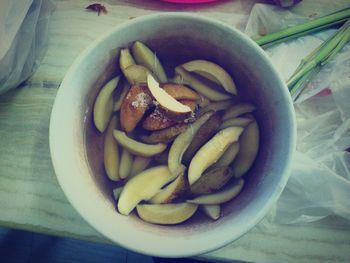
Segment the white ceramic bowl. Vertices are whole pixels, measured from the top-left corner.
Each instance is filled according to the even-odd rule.
[[[279,196],[287,181],[290,168],[291,159],[295,144],[295,128],[293,106],[286,86],[277,73],[262,49],[246,36],[226,24],[200,16],[178,13],[162,13],[135,19],[119,26],[90,45],[75,61],[67,73],[58,91],[51,116],[50,131],[50,146],[53,164],[60,185],[71,203],[84,219],[99,232],[114,242],[126,248],[145,254],[166,257],[183,257],[204,253],[221,247],[243,235],[260,221]],[[195,217],[182,224],[171,226],[154,225],[143,222],[136,216],[123,216],[117,213],[111,194],[111,185],[104,175],[102,163],[102,137],[98,135],[92,124],[91,110],[97,92],[104,83],[119,71],[117,67],[118,50],[136,40],[141,40],[154,49],[169,71],[179,63],[196,58],[208,59],[221,65],[233,76],[238,87],[240,96],[247,98],[257,106],[256,116],[261,130],[261,143],[257,160],[247,176],[246,185],[238,197],[224,206],[222,219],[214,222],[197,213]]]

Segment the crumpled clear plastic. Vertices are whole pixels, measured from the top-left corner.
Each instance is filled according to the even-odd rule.
[[[345,47],[332,62],[322,68],[321,72],[311,81],[295,103],[298,136],[297,143],[297,150],[293,162],[291,176],[269,219],[277,223],[293,224],[313,222],[334,214],[350,220],[350,106],[349,102],[350,94],[350,42]],[[254,38],[260,34],[267,34],[289,26],[304,22],[316,16],[324,15],[350,6],[349,0],[330,1],[326,0],[315,1],[311,0],[304,0],[298,5],[290,9],[282,9],[275,6],[260,4],[254,6],[248,21],[245,33]],[[296,68],[302,59],[333,33],[335,28],[322,32],[283,43],[267,48],[266,51],[282,77],[287,80]]]
[[[29,77],[35,70],[38,66],[45,52],[47,45],[48,26],[50,15],[54,8],[53,3],[49,0],[5,0],[0,2],[0,94],[14,88]]]

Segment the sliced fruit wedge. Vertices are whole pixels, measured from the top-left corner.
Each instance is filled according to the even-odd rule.
[[[123,179],[127,178],[130,174],[133,164],[133,156],[127,149],[123,148],[122,150],[119,169],[119,175],[121,179]]]
[[[151,70],[154,74],[160,81],[162,83],[168,82],[167,81],[167,77],[164,69],[156,55],[146,45],[139,41],[137,41],[133,44],[132,49],[132,51],[135,59],[137,63],[146,67]]]
[[[184,105],[188,106],[191,110],[191,112],[194,112],[195,111],[197,106],[197,102],[195,100],[185,99],[181,99],[178,101]]]
[[[102,88],[97,97],[94,105],[93,114],[94,123],[96,127],[101,133],[105,131],[110,120],[113,110],[113,93],[117,86],[120,79],[120,75],[111,80]]]
[[[187,87],[186,86],[172,83],[166,83],[161,86],[168,94],[174,98],[174,99],[179,100],[183,99],[192,100],[196,101],[200,99],[200,96],[194,91]]]
[[[141,65],[132,65],[128,67],[123,71],[125,77],[128,81],[131,84],[129,85],[146,84],[147,82],[147,75],[152,74],[152,72],[148,69],[145,67]]]
[[[190,144],[186,150],[183,156],[183,161],[185,164],[189,164],[196,153],[212,136],[216,134],[217,130],[221,123],[221,117],[218,113],[214,113],[199,129],[192,140]]]
[[[170,170],[173,174],[179,174],[179,169],[182,169],[182,157],[187,148],[190,144],[193,138],[197,132],[200,127],[212,116],[213,112],[207,112],[200,117],[183,132],[179,135],[177,136],[172,145],[169,151],[168,161],[168,165]]]
[[[221,85],[221,84],[216,77],[211,74],[201,70],[195,70],[197,71],[192,71],[201,76],[219,85]],[[185,69],[189,71],[191,70]]]
[[[120,50],[120,54],[119,61],[120,68],[124,74],[125,69],[132,65],[135,65],[136,63],[130,52],[128,48],[124,48]]]
[[[172,126],[175,125],[176,121],[172,120],[165,115],[164,112],[159,109],[159,107],[156,107],[154,111],[146,117],[142,124],[142,127],[147,130],[152,131],[156,131],[164,129]]]
[[[122,103],[120,110],[120,121],[121,127],[124,131],[129,132],[133,131],[139,122],[142,118],[152,102],[152,98],[150,92],[146,86],[138,85],[133,85],[129,90],[127,94]]]
[[[248,113],[249,113],[255,110],[257,108],[253,105],[248,103],[240,103],[242,104],[237,104],[232,106],[228,109],[226,111],[224,115],[223,116],[223,121],[225,121],[232,118],[235,118],[243,114]]]
[[[214,220],[216,220],[220,218],[221,214],[221,209],[220,205],[200,205],[200,209],[210,218]]]
[[[231,100],[223,100],[225,101],[213,102],[208,105],[209,106],[203,107],[197,112],[198,117],[199,116],[200,116],[206,112],[210,111],[214,111],[217,112],[222,110],[226,110],[235,103]]]
[[[223,187],[233,176],[233,173],[231,169],[227,166],[221,166],[223,167],[218,167],[205,172],[195,183],[190,186],[190,190],[192,194],[209,194],[217,191]]]
[[[172,120],[179,123],[183,122],[186,123],[193,122],[195,119],[195,111],[197,107],[197,102],[193,100],[183,99],[179,100],[180,103],[187,106],[191,109],[191,112],[186,113],[182,113],[174,112],[168,110],[162,107],[159,107],[159,110],[167,117],[171,120]]]
[[[149,200],[150,203],[156,204],[169,203],[186,192],[187,188],[187,184],[186,179],[184,173],[181,173],[176,179],[164,188],[159,191],[156,195]]]
[[[227,72],[227,71],[220,66],[212,62],[205,60],[193,60],[183,64],[182,63],[182,67],[186,70],[190,72],[195,72],[198,74],[208,78],[219,84],[228,92],[232,94],[237,95],[237,89],[235,84],[231,77]]]
[[[240,192],[242,189],[244,184],[244,180],[242,179],[237,180],[239,181],[235,181],[227,185],[221,190],[215,193],[206,195],[199,196],[191,200],[187,200],[187,202],[191,203],[207,205],[216,205],[224,203],[229,201],[236,197]]]
[[[193,76],[181,66],[179,66],[175,68],[175,70],[176,74],[180,75],[180,76],[184,81],[186,83],[192,88],[205,96],[209,99],[213,101],[220,101],[230,99],[231,97],[229,94],[223,93],[216,90],[210,87]]]
[[[234,142],[228,147],[224,153],[216,163],[212,166],[213,168],[216,167],[227,166],[231,164],[236,157],[239,151],[240,145],[239,147],[239,142]]]
[[[234,142],[236,142],[243,131],[243,128],[239,127],[230,127],[220,131],[209,141],[200,148],[194,156],[189,166],[188,175],[189,184],[192,185],[201,177],[203,172],[211,165],[215,163],[224,153],[229,146]]]
[[[150,157],[136,156],[135,157],[133,161],[131,170],[130,175],[130,177],[132,177],[138,174],[144,170],[145,169],[146,169],[149,164],[152,160]]]
[[[112,132],[114,137],[120,145],[128,150],[132,153],[138,156],[150,157],[159,154],[165,150],[167,146],[168,145],[160,143],[158,144],[145,144],[137,141],[129,137],[124,132],[116,129]]]
[[[219,128],[220,129],[222,129],[233,126],[237,126],[245,128],[248,124],[252,122],[254,120],[251,118],[246,118],[234,117],[236,118],[232,118],[225,120],[227,121],[222,122],[222,123]]]
[[[119,111],[121,107],[123,101],[129,91],[130,87],[130,84],[126,81],[124,81],[123,85],[122,90],[116,99],[114,105],[114,111]]]
[[[104,165],[108,178],[113,181],[117,181],[120,180],[119,172],[120,160],[118,144],[117,143],[113,136],[113,130],[117,127],[118,119],[116,116],[113,116],[108,126],[104,141]]]
[[[183,222],[188,219],[197,211],[198,205],[187,203],[175,203],[173,204],[141,204],[136,207],[138,214],[140,218],[147,222],[158,224],[177,224]]]
[[[124,215],[128,215],[136,206],[140,202],[144,200],[149,200],[153,196],[166,184],[175,178],[176,176],[172,175],[169,170],[167,166],[158,166],[146,170],[132,178],[126,183],[120,195],[118,203],[118,211]]]
[[[254,162],[256,158],[259,148],[259,128],[257,122],[253,120],[247,127],[242,134],[239,141],[240,145],[240,149],[237,156],[232,164],[233,171],[236,178],[240,177],[246,173],[250,169]]]
[[[152,75],[148,75],[147,77],[147,81],[148,87],[151,93],[158,103],[164,108],[172,112],[178,113],[178,114],[191,112],[191,108],[185,105],[178,101],[165,91],[164,89],[160,88],[159,83],[154,79]]]

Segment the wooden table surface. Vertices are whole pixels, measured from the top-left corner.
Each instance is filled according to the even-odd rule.
[[[15,228],[68,237],[104,242],[109,242],[85,222],[69,203],[57,182],[50,158],[49,143],[49,125],[51,109],[59,86],[68,68],[81,51],[102,34],[120,23],[142,15],[161,11],[174,11],[180,7],[169,4],[161,4],[157,1],[128,0],[124,1],[111,0],[106,5],[109,14],[99,16],[84,9],[90,2],[81,0],[67,1],[55,1],[56,9],[52,15],[49,30],[49,41],[47,53],[35,74],[19,88],[0,97],[0,225]],[[207,260],[224,261],[238,260],[256,262],[350,262],[350,224],[338,218],[333,217],[316,224],[300,225],[277,225],[269,223],[266,219],[248,233],[235,242],[223,248],[199,257]],[[222,20],[239,29],[243,29],[247,19],[247,15],[255,1],[251,0],[223,1],[218,4],[198,7],[181,7],[181,11],[189,12],[193,11]]]

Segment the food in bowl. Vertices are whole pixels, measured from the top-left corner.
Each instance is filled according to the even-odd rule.
[[[178,224],[190,218],[199,209],[215,221],[220,218],[220,204],[230,201],[238,195],[244,186],[244,176],[253,164],[259,150],[259,128],[253,113],[256,107],[250,103],[240,101],[236,86],[231,76],[219,65],[207,60],[193,59],[174,68],[174,78],[168,78],[162,65],[154,52],[142,42],[136,40],[130,48],[120,49],[119,64],[123,76],[115,76],[100,90],[95,101],[93,113],[94,124],[99,132],[104,134],[104,166],[108,178],[113,181],[120,181],[122,185],[113,191],[119,214],[128,215],[135,209],[139,217],[145,221],[157,224]]]
[[[293,107],[287,87],[276,71],[266,55],[253,41],[227,24],[203,16],[180,13],[159,13],[134,19],[113,29],[98,39],[77,57],[62,81],[55,100],[50,121],[50,148],[53,165],[58,181],[69,201],[86,222],[111,241],[135,252],[161,257],[187,257],[210,252],[230,243],[249,231],[265,216],[284,188],[289,175],[296,137]],[[254,115],[259,125],[259,153],[248,173],[244,175],[244,187],[236,198],[220,206],[221,219],[215,221],[205,216],[199,209],[191,218],[180,224],[166,225],[147,223],[138,217],[136,209],[127,217],[116,212],[115,202],[111,194],[114,188],[121,186],[125,180],[111,181],[104,174],[103,157],[105,134],[97,131],[92,118],[94,103],[101,87],[116,75],[122,75],[117,60],[121,48],[128,47],[137,39],[141,40],[155,51],[165,70],[168,77],[172,77],[175,67],[191,60],[202,59],[216,63],[225,69],[235,81],[238,89],[238,97],[244,102],[252,102],[256,108]],[[161,161],[167,160],[164,153],[151,158]],[[134,163],[144,163],[145,157],[134,157]],[[123,81],[115,91],[122,92]],[[130,154],[124,154],[126,160],[130,162]],[[200,107],[203,108],[206,102],[203,100]]]

